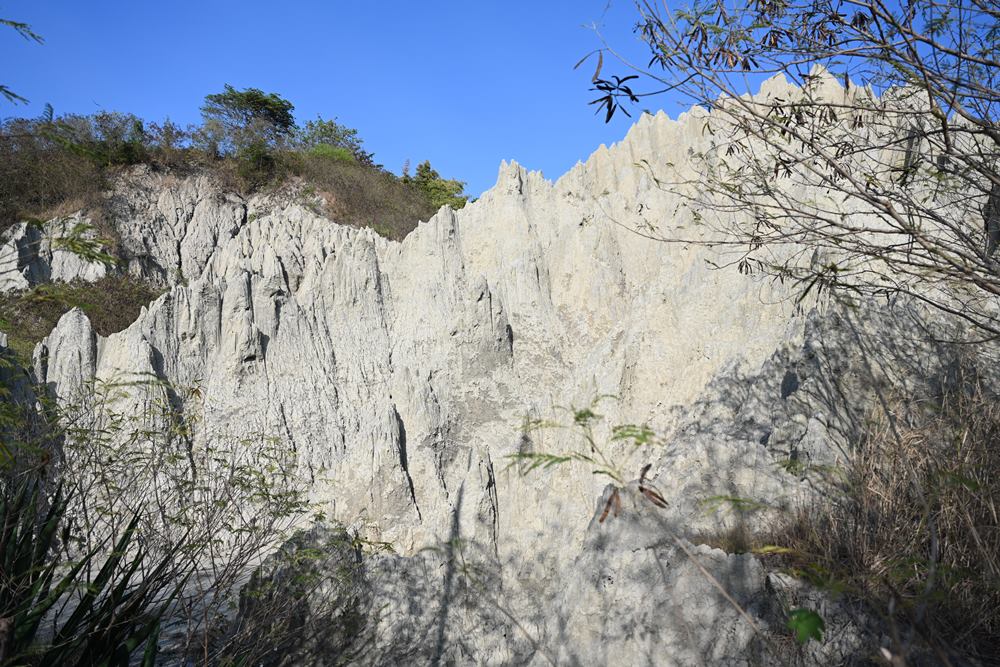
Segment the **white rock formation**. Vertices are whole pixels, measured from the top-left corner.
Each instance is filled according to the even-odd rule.
[[[89,226],[89,221],[79,213],[72,216],[54,219],[40,226],[25,222],[18,223],[0,235],[0,293],[28,288],[38,284],[53,281],[69,282],[74,280],[95,281],[107,275],[107,266],[100,262],[87,260],[60,244],[60,240],[72,237],[78,224]],[[96,234],[88,228],[79,238],[92,240]]]
[[[379,662],[401,661],[400,638],[412,637],[411,661],[564,664],[746,664],[746,652],[761,651],[751,629],[667,534],[688,538],[742,521],[764,522],[772,515],[705,510],[711,497],[757,498],[774,507],[790,505],[808,491],[775,464],[790,457],[832,460],[857,416],[839,395],[924,376],[896,366],[897,377],[876,381],[872,356],[847,352],[860,346],[857,331],[921,320],[919,309],[888,306],[854,315],[796,306],[782,287],[710,266],[719,249],[650,241],[629,230],[648,222],[702,234],[672,192],[659,187],[641,163],[673,162],[680,169],[713,140],[703,129],[707,112],[696,108],[677,119],[644,115],[619,145],[600,149],[553,184],[512,162],[501,165],[496,186],[462,211],[443,210],[399,243],[318,217],[291,192],[242,199],[217,191],[206,177],[183,180],[142,172],[116,190],[117,224],[135,273],[174,285],[127,329],[106,339],[95,337],[81,312],[68,313],[36,352],[36,374],[59,394],[77,390],[85,378],[111,379],[152,373],[179,386],[198,385],[202,390],[182,408],[198,415],[197,446],[225,436],[276,435],[293,448],[326,514],[412,558],[382,558],[376,578],[392,607],[383,614]],[[598,523],[606,480],[585,467],[561,466],[522,476],[508,457],[516,452],[565,449],[573,444],[570,430],[522,435],[524,419],[551,417],[561,407],[583,407],[602,394],[600,439],[612,423],[649,424],[667,443],[640,449],[620,442],[609,449],[633,479],[644,464],[669,506],[659,511],[637,494],[628,497],[621,516]],[[766,628],[776,598],[758,561],[685,543]],[[425,546],[454,545],[459,537],[497,567],[485,593],[453,570],[455,558],[418,553]],[[849,633],[812,657],[819,664],[851,651],[858,637]],[[918,361],[902,346],[885,353]]]
[[[119,229],[129,248],[146,247],[153,271],[177,271],[188,279],[149,307],[132,327],[99,343],[95,368],[99,379],[148,371],[149,348],[158,374],[179,385],[201,383],[204,441],[219,433],[275,433],[289,439],[316,480],[317,497],[330,499],[334,517],[350,522],[362,517],[381,535],[410,550],[437,536],[449,526],[456,491],[466,484],[466,521],[498,513],[494,480],[520,441],[520,425],[526,415],[548,415],[553,406],[583,405],[602,393],[619,396],[618,405],[608,405],[611,421],[648,422],[662,433],[675,423],[665,408],[689,404],[720,370],[736,362],[756,367],[802,324],[768,286],[708,267],[705,250],[651,243],[618,227],[610,216],[659,215],[671,215],[673,200],[633,166],[637,156],[700,138],[701,112],[677,120],[645,117],[614,150],[602,149],[554,185],[515,164],[502,165],[496,188],[462,211],[443,210],[400,243],[385,241],[371,232],[331,224],[289,196],[253,198],[243,207],[217,193],[204,194],[205,181],[164,184],[151,174],[146,188],[159,213],[123,220]],[[82,314],[69,314],[43,345],[47,364],[38,378],[59,387],[75,382],[63,359],[89,359],[88,343],[76,333]],[[553,517],[587,508],[604,484],[583,470],[579,478],[543,494]],[[475,530],[492,539],[539,504],[520,489],[510,497],[509,513]],[[517,530],[550,531],[543,513]],[[536,485],[515,480],[505,490]]]

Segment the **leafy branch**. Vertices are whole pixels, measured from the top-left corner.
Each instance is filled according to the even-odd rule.
[[[27,40],[40,44],[44,42],[43,38],[32,30],[29,24],[5,19],[0,19],[0,26],[5,26],[13,29],[22,37]],[[24,103],[28,101],[5,85],[0,84],[0,96],[3,96],[8,102],[15,103]]]

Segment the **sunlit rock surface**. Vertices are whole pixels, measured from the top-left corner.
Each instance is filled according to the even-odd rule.
[[[366,539],[391,542],[398,555],[377,555],[366,564],[380,607],[371,662],[383,664],[765,664],[792,595],[752,555],[729,555],[691,541],[745,522],[762,529],[783,509],[808,500],[810,489],[786,470],[788,461],[837,462],[877,392],[945,376],[953,358],[918,343],[907,333],[934,324],[927,312],[906,303],[885,303],[848,311],[812,300],[798,304],[786,287],[724,268],[727,248],[651,241],[634,231],[649,224],[687,238],[710,238],[680,205],[680,195],[656,183],[650,168],[670,160],[679,169],[710,146],[705,110],[696,109],[676,119],[644,115],[621,143],[598,151],[554,183],[511,162],[501,165],[496,186],[462,211],[443,210],[399,243],[316,216],[306,196],[293,190],[241,199],[217,190],[206,177],[184,180],[137,171],[113,192],[117,227],[133,273],[172,286],[126,330],[105,339],[94,335],[81,312],[69,312],[36,351],[36,375],[60,395],[80,389],[84,380],[156,376],[176,385],[201,387],[181,408],[198,416],[197,447],[230,436],[274,435],[296,452],[302,472],[324,513]],[[587,407],[597,396],[595,436],[629,481],[650,463],[648,478],[667,503],[658,508],[631,485],[618,510],[599,520],[608,503],[607,479],[581,464],[554,466],[525,475],[511,454],[586,447],[573,428],[523,433],[526,419],[573,419],[566,409]],[[796,656],[815,665],[839,662],[860,649],[863,631],[830,612],[831,640]],[[647,424],[659,438],[643,448],[610,439],[612,425]],[[722,499],[756,499],[760,511],[736,512]],[[743,612],[722,596],[712,579],[729,591]],[[888,344],[871,347],[875,334]]]
[[[75,280],[95,281],[107,275],[108,268],[105,264],[83,258],[63,241],[70,238],[93,241],[96,236],[88,220],[81,214],[52,220],[43,224],[19,223],[0,234],[0,293],[15,290],[20,290],[51,281],[69,282]]]

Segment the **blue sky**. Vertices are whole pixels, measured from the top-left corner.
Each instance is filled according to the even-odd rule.
[[[425,2],[267,1],[259,0],[95,1],[0,0],[0,17],[27,22],[46,39],[42,46],[23,41],[12,31],[0,32],[0,81],[31,101],[15,107],[0,101],[0,116],[36,116],[48,101],[58,113],[90,113],[101,109],[132,112],[152,121],[168,118],[181,124],[198,122],[202,98],[228,84],[277,92],[294,103],[299,121],[322,115],[356,128],[378,161],[398,174],[404,161],[429,159],[441,175],[463,179],[474,196],[493,185],[500,160],[513,159],[554,179],[601,144],[621,140],[632,121],[620,115],[608,125],[589,108],[591,63],[574,72],[573,65],[600,41],[588,26],[595,23],[612,44],[634,54],[642,53],[631,29],[636,16],[631,0],[593,0]],[[665,105],[658,97],[649,106]],[[666,107],[673,116],[681,109]]]

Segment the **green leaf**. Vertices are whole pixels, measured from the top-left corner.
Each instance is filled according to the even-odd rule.
[[[701,505],[705,508],[707,513],[715,512],[725,506],[729,506],[733,509],[740,512],[754,512],[764,509],[768,507],[767,503],[748,498],[724,495],[715,495],[707,498],[701,501]]]
[[[40,44],[44,42],[43,38],[32,30],[29,24],[21,22],[4,19],[0,19],[0,26],[5,26],[13,29],[25,39],[27,40],[36,42]]]
[[[775,545],[766,545],[753,549],[753,553],[760,555],[774,555],[793,554],[798,553],[796,550],[786,547]]]
[[[822,635],[825,630],[825,624],[822,618],[815,612],[811,610],[802,608],[798,608],[790,611],[787,623],[787,627],[795,633],[796,641],[801,644],[805,644],[811,639],[818,641],[822,641]]]
[[[626,424],[613,427],[611,440],[624,440],[629,439],[633,441],[636,446],[640,446],[650,444],[655,441],[655,433],[652,429],[645,425],[638,426],[638,425]]]
[[[525,474],[539,468],[549,468],[553,466],[562,464],[573,460],[573,455],[557,455],[542,453],[525,452],[512,454],[507,457],[512,460],[512,465],[518,462],[522,462],[527,464],[523,471]]]
[[[126,556],[126,551],[139,522],[138,512],[133,518],[110,554],[94,580],[87,588],[76,608],[67,621],[56,635],[56,644],[63,641],[74,634],[91,612],[95,602],[112,578],[120,562]]]
[[[601,419],[602,417],[589,408],[583,408],[585,409],[574,411],[574,422],[579,426],[586,426],[597,420]]]

